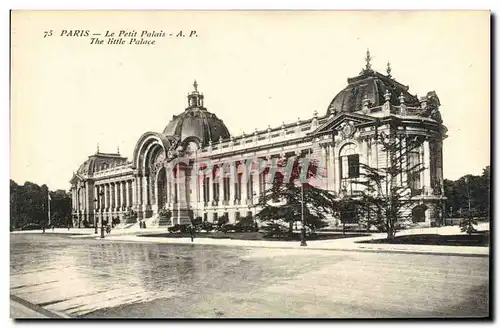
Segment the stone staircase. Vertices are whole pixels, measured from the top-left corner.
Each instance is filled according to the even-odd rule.
[[[170,226],[171,224],[171,218],[158,217],[158,225],[159,227],[163,227]]]

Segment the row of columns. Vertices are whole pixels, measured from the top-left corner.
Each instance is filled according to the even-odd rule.
[[[79,181],[74,187],[72,191],[72,198],[73,210],[76,212],[86,213],[90,213],[92,205],[91,206],[88,193],[89,187],[89,181]]]
[[[99,183],[94,186],[94,195],[96,202],[96,210],[99,211],[113,211],[113,212],[125,210],[133,206],[132,201],[132,197],[131,187],[133,184],[133,180],[121,180],[105,183]]]
[[[216,185],[212,172],[200,178],[184,174],[186,180],[182,183],[166,181],[163,194],[157,192],[157,185],[156,176],[152,177],[148,175],[137,175],[133,181],[105,184],[105,195],[109,201],[102,200],[108,209],[117,205],[121,206],[125,203],[127,207],[137,205],[138,211],[153,210],[159,204],[164,204],[164,200],[158,201],[159,196],[165,197],[167,204],[195,205],[195,203],[206,203],[209,207],[215,199],[220,207],[223,200],[228,201],[227,205],[233,205],[236,197],[237,165],[234,163],[230,165],[229,197],[224,199],[224,187],[223,178],[219,174],[218,181],[218,198],[214,197]],[[341,179],[339,175],[339,152],[344,143],[339,144],[330,142],[319,146],[315,151],[320,152],[320,165],[324,167],[327,173],[324,181],[323,188],[334,191],[340,191]],[[386,163],[380,163],[386,156],[380,158],[380,146],[372,140],[364,139],[357,143],[357,151],[360,156],[360,162],[377,167]],[[263,185],[258,172],[252,172],[251,186],[249,186],[248,179],[241,179],[241,192],[238,198],[241,205],[246,205],[245,200],[255,200],[252,193],[261,194],[271,185],[267,179]],[[422,147],[421,160],[426,169],[422,173],[421,186],[430,186],[429,161],[429,144],[426,140]],[[125,200],[116,195],[116,188],[122,188],[123,183],[131,184],[134,203],[129,199]],[[245,164],[241,164],[246,172],[248,169]],[[204,187],[208,184],[208,192]]]

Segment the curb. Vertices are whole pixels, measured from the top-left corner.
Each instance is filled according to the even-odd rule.
[[[190,245],[216,246],[237,247],[259,248],[278,249],[297,249],[312,250],[333,251],[356,252],[381,253],[411,254],[426,255],[449,256],[472,257],[489,257],[491,254],[475,253],[458,253],[442,251],[428,251],[414,250],[392,249],[359,248],[331,248],[317,247],[283,246],[248,245],[213,244],[198,243],[192,242],[173,242],[163,243],[147,240],[134,240],[128,239],[124,240],[116,239],[107,239],[111,242],[125,242],[138,243],[159,244]],[[97,240],[104,240],[100,238],[94,238]]]
[[[48,318],[55,319],[67,319],[71,318],[70,316],[60,313],[53,311],[48,310],[35,304],[30,302],[15,295],[11,294],[10,296],[10,300],[18,303],[25,307],[42,315],[43,315]],[[14,318],[12,319],[19,320],[29,320],[29,318]]]

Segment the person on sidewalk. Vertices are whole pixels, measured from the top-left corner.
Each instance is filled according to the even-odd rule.
[[[189,231],[192,243],[194,240],[194,228],[192,224],[189,226]]]

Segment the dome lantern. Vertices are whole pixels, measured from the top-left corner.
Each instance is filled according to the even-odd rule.
[[[178,115],[174,115],[172,119],[164,129],[163,134],[167,136],[176,136],[181,142],[190,137],[195,137],[201,142],[201,146],[208,145],[209,141],[216,142],[220,139],[224,138],[229,138],[229,132],[223,121],[214,114],[209,112],[203,105],[204,97],[198,90],[198,84],[196,79],[193,84],[194,89],[188,96],[188,106],[185,111]]]

